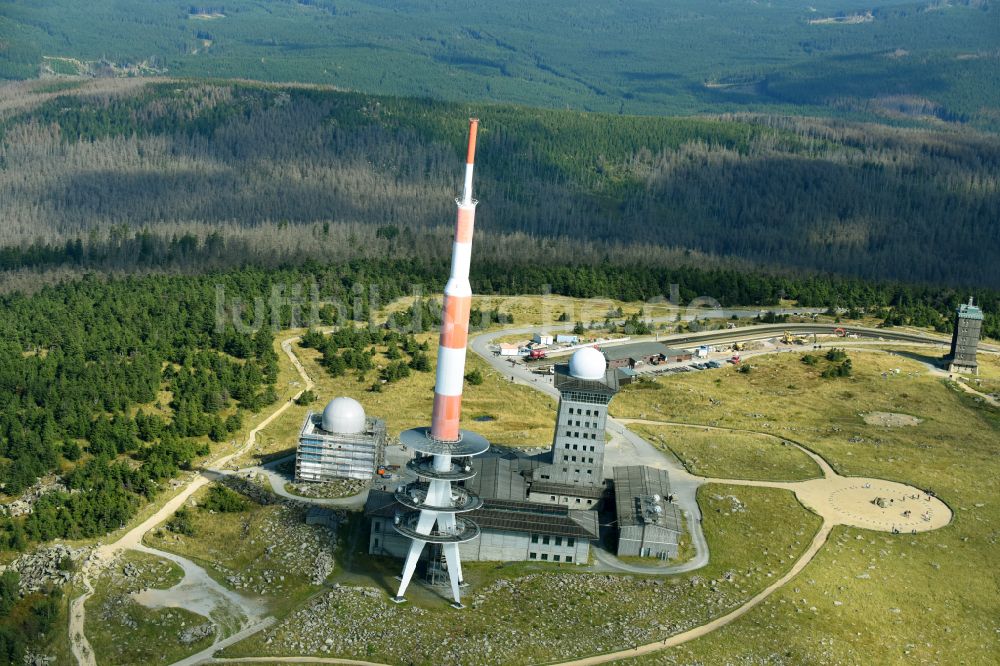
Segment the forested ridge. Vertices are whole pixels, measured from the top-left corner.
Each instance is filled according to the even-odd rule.
[[[197,281],[184,278],[129,279],[106,282],[93,276],[25,297],[15,293],[0,300],[0,479],[4,495],[15,497],[44,474],[59,473],[68,492],[45,493],[26,517],[1,519],[0,548],[23,548],[27,540],[92,537],[117,528],[131,517],[144,500],[154,496],[160,483],[208,452],[208,441],[222,441],[240,428],[244,412],[258,410],[277,399],[274,384],[278,365],[269,328],[253,334],[217,324],[213,292]]]
[[[0,518],[0,549],[19,549],[34,541],[98,536],[123,524],[171,477],[241,430],[244,417],[281,398],[272,332],[290,326],[296,313],[317,311],[325,325],[368,320],[370,312],[405,294],[436,294],[446,279],[466,115],[482,117],[476,189],[480,204],[472,282],[478,294],[551,293],[639,301],[668,295],[676,282],[682,302],[708,295],[727,305],[776,305],[781,299],[878,316],[888,325],[913,324],[949,332],[954,308],[972,293],[986,311],[985,334],[1000,337],[997,253],[1000,139],[970,132],[899,129],[827,121],[749,116],[676,119],[624,117],[391,98],[298,87],[170,81],[40,85],[0,92],[0,262],[8,292],[0,297],[0,483],[11,498],[45,476],[56,476],[63,488],[44,495],[27,515]],[[368,367],[364,341],[387,337],[353,337],[357,353],[323,352],[331,368],[352,369],[365,382],[426,368],[408,338],[393,340],[411,355],[391,369]],[[235,316],[219,304],[245,304]],[[53,274],[67,279],[41,287]]]
[[[956,285],[1000,286],[1000,225],[1000,138],[968,131],[908,129],[799,118],[744,116],[674,119],[586,114],[478,104],[472,106],[320,90],[225,83],[170,82],[154,84],[98,84],[75,91],[45,88],[0,96],[0,199],[5,222],[0,241],[0,265],[5,268],[60,265],[100,268],[225,266],[240,263],[274,264],[307,258],[345,260],[391,249],[397,256],[433,259],[445,244],[419,242],[451,227],[465,117],[474,113],[482,118],[476,189],[479,200],[477,249],[493,256],[542,258],[554,262],[645,261],[668,265],[690,253],[712,266],[734,260],[760,267]],[[416,242],[388,242],[406,235]]]
[[[139,3],[118,1],[10,0],[0,5],[0,79],[76,74],[99,76],[169,75],[319,83],[365,92],[465,101],[511,102],[533,106],[644,115],[667,115],[746,111],[873,118],[909,122],[953,122],[1000,128],[1000,53],[997,49],[998,7],[988,0],[835,0],[748,2],[725,0],[633,0],[616,3],[594,0],[556,3],[441,0],[432,3],[401,0],[230,0],[224,3],[192,3],[176,0]]]
[[[315,263],[275,270],[252,268],[198,276],[158,276],[105,279],[96,276],[45,288],[31,295],[12,293],[0,298],[0,479],[6,496],[15,496],[45,474],[59,474],[67,489],[43,495],[29,515],[0,520],[0,549],[23,549],[30,541],[97,536],[126,522],[161,483],[240,429],[243,416],[279,399],[273,331],[295,324],[381,324],[370,319],[373,310],[413,291],[415,285],[443,285],[448,269],[446,262],[359,261],[325,265]],[[472,280],[475,293],[536,293],[546,284],[553,293],[579,297],[606,296],[632,301],[654,299],[678,284],[682,301],[711,294],[724,305],[757,304],[766,307],[788,297],[805,306],[836,306],[886,317],[887,325],[910,323],[949,331],[953,308],[965,295],[951,290],[873,283],[850,279],[798,278],[715,269],[602,266],[524,266],[513,272],[507,264],[484,260],[474,264]],[[346,346],[357,346],[357,360],[327,350],[328,365],[357,370],[360,381],[374,380],[379,370],[364,362],[366,339],[345,334]],[[981,290],[976,294],[987,312],[986,334],[1000,337],[1000,293]],[[423,369],[410,339],[399,337],[414,369]],[[426,300],[420,300],[422,329],[435,320]],[[502,314],[477,312],[475,325],[482,325]],[[309,312],[318,312],[319,321],[308,321]],[[274,287],[282,288],[276,301]]]

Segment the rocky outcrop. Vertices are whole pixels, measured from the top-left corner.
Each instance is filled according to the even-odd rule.
[[[25,594],[40,591],[52,585],[62,585],[71,580],[78,561],[84,557],[88,549],[73,549],[61,543],[52,546],[38,549],[20,556],[9,565],[5,567],[0,566],[0,572],[10,569],[18,572],[20,576],[20,593]]]

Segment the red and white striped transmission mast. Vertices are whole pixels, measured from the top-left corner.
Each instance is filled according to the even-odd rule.
[[[459,544],[477,538],[481,531],[474,521],[457,515],[482,507],[482,500],[462,487],[453,487],[451,482],[465,480],[475,476],[469,459],[489,450],[489,442],[478,434],[460,429],[461,404],[472,294],[469,273],[475,213],[477,201],[471,197],[478,119],[470,119],[469,137],[463,194],[457,201],[458,209],[450,276],[445,289],[431,426],[412,429],[400,434],[400,443],[419,453],[407,466],[420,480],[396,490],[395,499],[411,511],[397,517],[394,527],[398,533],[412,540],[406,559],[395,601],[402,602],[425,544],[440,544],[444,554],[456,607],[461,607],[460,594],[462,579]]]

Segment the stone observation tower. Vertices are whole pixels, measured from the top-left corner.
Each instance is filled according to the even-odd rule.
[[[946,358],[949,372],[953,372],[978,374],[978,365],[976,357],[978,344],[983,320],[983,311],[972,303],[974,299],[970,298],[968,304],[961,304],[957,310],[952,342],[949,354]]]
[[[592,347],[586,347],[574,352],[568,364],[555,366],[554,386],[561,393],[551,453],[551,481],[562,484],[597,485],[603,484],[606,421],[608,404],[618,391],[617,371],[609,368],[603,353]]]
[[[425,544],[439,545],[445,556],[455,606],[461,609],[460,592],[462,573],[458,544],[478,538],[481,529],[474,521],[455,515],[475,510],[482,506],[482,500],[464,488],[452,486],[452,482],[472,478],[474,474],[469,458],[488,451],[490,445],[485,438],[459,428],[471,300],[471,286],[468,280],[476,203],[472,196],[472,182],[478,120],[471,118],[463,194],[457,201],[458,209],[450,277],[445,288],[431,427],[414,428],[400,434],[400,443],[419,454],[406,465],[420,480],[397,489],[394,500],[410,511],[394,518],[394,529],[403,536],[411,539],[395,601],[402,602]]]

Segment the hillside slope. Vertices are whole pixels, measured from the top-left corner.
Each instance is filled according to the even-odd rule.
[[[353,258],[363,254],[363,232],[393,235],[451,229],[464,117],[478,113],[483,125],[476,191],[482,202],[478,227],[490,241],[478,247],[498,260],[511,253],[537,253],[556,261],[603,260],[611,251],[638,259],[667,251],[743,261],[763,266],[956,285],[1000,286],[1000,233],[995,216],[1000,207],[1000,138],[971,132],[908,130],[817,120],[745,116],[676,119],[585,114],[489,105],[461,105],[301,88],[271,88],[245,84],[168,82],[148,85],[110,82],[59,92],[16,93],[0,99],[0,179],[4,221],[0,244],[0,264],[4,269],[47,262],[48,253],[78,261],[86,253],[116,249],[140,229],[148,233],[126,262],[147,260],[159,253],[156,237],[176,240],[180,234],[242,236],[280,256]]]
[[[765,3],[725,0],[633,0],[623,3],[584,0],[568,3],[468,0],[434,2],[367,0],[232,0],[222,3],[93,1],[87,2],[16,0],[0,3],[0,78],[76,73],[103,75],[160,74],[321,83],[371,93],[527,104],[537,106],[647,115],[755,110],[965,121],[1000,128],[1000,52],[997,48],[998,7],[988,0],[884,0],[874,5],[866,0],[776,0]]]

